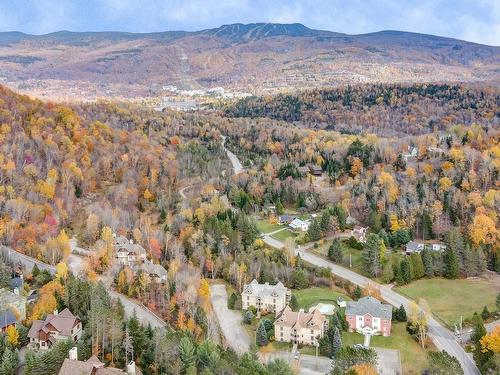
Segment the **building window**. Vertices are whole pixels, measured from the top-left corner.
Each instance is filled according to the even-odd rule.
[[[313,334],[315,332],[312,330],[310,330],[311,334]]]

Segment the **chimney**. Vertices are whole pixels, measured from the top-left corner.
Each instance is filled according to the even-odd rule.
[[[136,366],[134,361],[132,361],[128,364],[127,365],[127,374],[130,375],[136,375]]]
[[[77,347],[73,347],[69,350],[69,354],[68,358],[71,360],[78,360]]]
[[[16,288],[14,288],[13,293],[19,296],[19,290],[16,286]]]
[[[56,308],[53,312],[54,315],[58,315],[58,311]]]
[[[134,243],[132,238],[131,240],[130,238],[129,243],[132,244]]]

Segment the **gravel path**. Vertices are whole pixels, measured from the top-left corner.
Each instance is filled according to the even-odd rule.
[[[225,285],[221,284],[217,284],[210,287],[211,293],[211,301],[220,326],[227,343],[235,352],[241,355],[242,354],[249,351],[250,343],[250,338],[243,326],[241,310],[229,310],[227,306],[227,300],[228,298]]]

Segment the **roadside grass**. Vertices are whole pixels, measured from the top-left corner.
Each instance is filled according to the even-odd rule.
[[[292,293],[297,299],[297,301],[300,307],[307,311],[310,307],[320,302],[334,304],[337,310],[338,308],[336,301],[339,296],[343,297],[346,300],[351,300],[348,296],[338,291],[328,288],[314,287],[298,290],[293,290]]]
[[[372,336],[370,346],[391,349],[395,349],[399,350],[402,364],[402,370],[404,374],[421,374],[427,368],[427,358],[425,350],[406,332],[406,323],[393,323],[392,326],[391,336],[387,337],[379,336]],[[364,336],[358,333],[342,332],[342,339],[343,345],[363,344],[364,340]]]
[[[499,286],[492,282],[482,279],[478,280],[462,279],[451,280],[442,278],[432,278],[430,279],[423,279],[415,281],[405,286],[396,288],[397,291],[407,296],[416,301],[420,298],[424,298],[428,303],[433,314],[449,326],[452,327],[460,321],[460,316],[467,318],[471,318],[474,312],[480,313],[485,305],[492,311],[496,309],[495,304],[495,300],[500,290]]]
[[[264,220],[257,220],[256,222],[257,228],[260,232],[265,234],[268,233],[284,228],[285,227],[277,224],[270,224],[268,220],[262,219]]]
[[[284,242],[289,238],[293,238],[297,237],[297,234],[288,229],[285,229],[272,235],[270,236],[273,238],[280,241]]]
[[[366,276],[365,268],[363,262],[362,250],[358,250],[353,248],[349,246],[345,243],[343,243],[343,262],[339,265],[349,268],[351,262],[352,270],[358,273]],[[311,251],[326,258],[328,257],[328,250],[332,243],[331,239],[330,241],[325,241],[317,247],[312,247]]]

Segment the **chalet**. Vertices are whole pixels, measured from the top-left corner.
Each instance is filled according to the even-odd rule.
[[[307,313],[302,310],[294,313],[288,305],[277,315],[275,322],[275,337],[276,341],[285,342],[289,342],[294,344],[317,345],[319,338],[323,337],[328,327],[328,319],[316,309],[311,312]]]
[[[10,310],[2,310],[4,311],[0,311],[0,333],[5,333],[6,329],[10,326],[14,326],[17,324],[18,320],[14,313]]]
[[[418,152],[417,148],[412,146],[408,146],[408,153],[404,154],[403,155],[404,160],[407,161],[411,159],[417,158],[418,154]]]
[[[34,320],[32,326],[27,334],[30,341],[29,345],[33,348],[45,350],[51,347],[54,343],[58,341],[70,339],[75,342],[82,336],[82,324],[80,318],[72,314],[70,310],[66,308],[58,314],[57,309],[53,314],[49,314],[44,320]]]
[[[247,310],[250,306],[254,306],[258,311],[277,312],[281,311],[287,304],[290,300],[291,296],[291,292],[280,281],[275,285],[270,285],[269,283],[259,284],[255,279],[249,284],[245,285],[242,294],[242,309]]]
[[[158,283],[166,283],[168,274],[167,270],[162,266],[159,264],[155,264],[151,262],[146,260],[144,264],[142,266],[143,271],[147,273],[150,278],[150,280],[154,281]]]
[[[354,332],[354,331],[365,334],[388,336],[391,334],[392,308],[390,305],[381,303],[380,301],[370,296],[361,298],[357,301],[351,301],[347,302],[345,314],[349,327],[349,332]]]
[[[130,265],[136,263],[142,263],[146,258],[146,251],[143,247],[138,244],[134,244],[132,240],[126,242],[114,245],[115,251],[115,257],[121,265]]]
[[[20,295],[19,290],[15,289],[13,293],[7,289],[0,289],[0,311],[10,311],[16,316],[17,316],[19,321],[26,319],[26,298]]]
[[[411,241],[406,244],[406,253],[408,254],[415,253],[419,253],[424,250],[424,243],[413,241]]]
[[[106,367],[105,364],[100,361],[96,355],[94,355],[85,361],[78,361],[77,347],[73,347],[69,352],[69,358],[65,359],[57,375],[142,375],[141,370],[137,367],[133,361],[128,364],[126,371],[116,368]]]
[[[304,232],[308,230],[310,225],[309,221],[304,221],[298,218],[295,218],[289,225],[289,227],[295,230],[299,230]]]
[[[351,236],[353,236],[358,241],[362,243],[365,243],[366,241],[366,236],[368,227],[364,227],[356,225],[351,231]]]
[[[287,225],[291,223],[291,222],[296,218],[290,215],[284,214],[285,215],[280,215],[278,219],[279,219],[279,224],[282,225]]]
[[[309,168],[309,172],[311,175],[318,176],[322,176],[323,171],[321,167],[316,165],[310,165]]]

